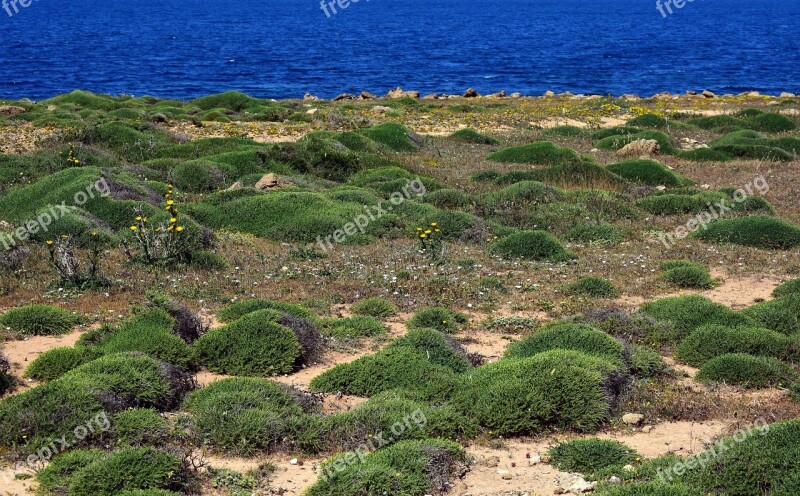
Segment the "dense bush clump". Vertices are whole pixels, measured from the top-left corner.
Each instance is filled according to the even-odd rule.
[[[543,261],[560,262],[571,260],[575,256],[565,248],[561,244],[555,237],[545,231],[522,231],[502,238],[490,246],[489,252],[504,258],[518,258]]]
[[[685,185],[690,181],[669,169],[658,161],[642,159],[629,160],[609,165],[607,169],[616,174],[626,179],[652,186],[662,186],[673,187]]]
[[[465,414],[478,420],[480,424],[498,435],[517,435],[538,433],[549,428],[570,429],[581,431],[593,431],[605,420],[608,414],[612,397],[606,390],[606,380],[614,370],[614,366],[606,360],[573,351],[553,350],[522,359],[508,358],[474,369],[464,374],[460,384],[453,397],[453,404]]]
[[[395,151],[412,151],[419,147],[411,138],[412,134],[405,126],[395,123],[386,122],[357,132],[362,134],[370,139]]]
[[[0,316],[0,326],[8,328],[14,332],[27,335],[58,335],[68,333],[72,328],[81,321],[80,317],[61,308],[43,304],[35,304],[9,309]]]
[[[565,233],[564,237],[570,241],[580,243],[606,243],[610,244],[620,242],[623,238],[623,234],[619,228],[611,224],[600,224],[596,225],[581,225],[572,227]]]
[[[604,278],[598,277],[586,277],[572,283],[567,287],[568,291],[574,294],[583,295],[593,297],[598,297],[613,298],[617,296],[618,292],[612,282]]]
[[[217,317],[221,322],[228,323],[232,322],[246,315],[256,311],[268,309],[306,319],[314,319],[315,317],[311,311],[301,306],[283,302],[271,301],[258,299],[252,300],[245,300],[228,305],[217,313]]]
[[[800,332],[800,295],[789,295],[777,299],[756,304],[741,311],[741,314],[751,319],[759,325],[766,328],[785,334],[795,334]]]
[[[680,287],[687,288],[692,288],[707,289],[716,285],[716,280],[711,277],[708,268],[700,264],[686,260],[673,260],[662,263],[660,267],[664,272],[662,275],[665,280]]]
[[[766,329],[754,327],[729,327],[713,324],[709,324],[697,328],[681,341],[676,350],[675,357],[682,362],[697,367],[701,366],[711,359],[720,355],[739,352],[757,356],[784,357],[788,351],[789,339],[782,334]]]
[[[658,320],[671,322],[675,327],[677,339],[681,339],[698,327],[707,324],[716,324],[733,327],[744,325],[752,325],[752,320],[735,312],[724,305],[713,302],[699,295],[684,296],[664,298],[642,305],[641,310],[646,314]]]
[[[800,294],[800,279],[794,279],[785,282],[776,287],[773,291],[772,294],[773,297],[778,298],[795,294]]]
[[[10,374],[10,365],[8,361],[4,355],[0,352],[0,396],[11,390],[15,385],[16,381],[13,375]]]
[[[431,307],[418,312],[408,321],[407,325],[409,329],[431,328],[446,333],[451,333],[456,332],[462,328],[468,322],[468,318],[463,314],[445,307]]]
[[[770,217],[758,216],[719,220],[711,224],[705,229],[695,231],[691,236],[704,241],[720,243],[727,243],[769,249],[789,249],[800,245],[800,228],[791,223]]]
[[[583,160],[577,152],[569,148],[562,148],[548,141],[540,141],[517,147],[507,148],[490,154],[487,159],[498,162],[539,164],[555,166],[581,163]]]
[[[352,310],[354,314],[369,316],[380,319],[385,319],[395,314],[397,310],[394,304],[390,301],[386,299],[377,297],[361,300],[352,306]]]
[[[751,388],[762,388],[775,385],[789,385],[797,378],[797,374],[792,370],[790,366],[774,358],[768,357],[759,357],[743,353],[732,353],[721,355],[708,360],[697,373],[696,380],[704,382],[719,382]]]
[[[451,138],[460,141],[476,144],[495,145],[500,143],[500,141],[492,137],[478,132],[470,128],[466,128],[455,132],[450,135]]]
[[[363,462],[352,463],[349,459],[359,460],[353,453],[341,454],[325,462],[320,468],[322,475],[319,481],[307,491],[307,496],[356,496],[393,494],[402,495],[443,494],[449,490],[451,480],[464,472],[467,455],[459,444],[442,440],[427,439],[402,441],[366,456]]]
[[[169,422],[154,410],[145,408],[133,408],[115,414],[111,420],[111,437],[114,444],[125,446],[154,446],[164,444],[169,436]]]
[[[186,408],[194,417],[193,425],[201,442],[235,454],[247,455],[262,450],[270,450],[280,445],[291,430],[290,420],[303,414],[303,409],[296,399],[286,387],[267,380],[255,378],[232,378],[218,381],[189,395],[185,403]]]
[[[523,339],[510,345],[506,353],[506,357],[519,358],[526,358],[550,350],[559,349],[579,351],[586,354],[601,357],[620,366],[624,363],[623,358],[625,347],[622,343],[609,335],[585,324],[556,323],[547,326]]]
[[[588,475],[600,470],[615,466],[623,466],[634,462],[638,455],[636,451],[617,441],[592,438],[570,440],[549,449],[549,453],[553,465],[565,472],[576,472]]]
[[[275,322],[273,310],[260,310],[248,314],[221,328],[212,330],[199,338],[195,343],[199,361],[213,371],[223,373],[238,375],[265,376],[289,373],[293,371],[301,354],[301,347],[298,339],[292,330]]]
[[[49,350],[38,356],[25,370],[25,376],[34,379],[47,382],[57,379],[72,370],[99,357],[102,353],[95,349],[83,347],[58,347]]]
[[[656,131],[642,131],[632,134],[624,134],[608,136],[601,139],[595,143],[595,147],[601,149],[610,149],[617,150],[634,141],[641,140],[653,140],[657,141],[660,147],[660,152],[663,154],[671,155],[677,152],[677,149],[672,138],[662,132]]]

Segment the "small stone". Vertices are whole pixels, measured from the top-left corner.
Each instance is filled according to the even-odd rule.
[[[312,108],[308,110],[307,111],[306,113],[310,115],[314,115],[318,110],[317,108]]]
[[[546,454],[540,456],[540,459],[542,463],[550,463],[551,459],[550,455]]]
[[[381,114],[392,110],[392,108],[385,106],[378,105],[371,108],[372,113]]]
[[[652,431],[653,427],[649,425],[642,427],[642,432],[645,433],[649,433]]]
[[[635,413],[628,413],[622,416],[622,420],[625,424],[630,425],[639,425],[644,419],[644,415]]]
[[[297,458],[293,458],[288,462],[292,465],[298,465],[299,462]]]
[[[553,494],[558,495],[566,494],[566,489],[560,486],[557,486],[554,490]]]
[[[304,101],[316,101],[320,100],[319,97],[313,95],[309,93],[306,93],[303,98]]]
[[[519,92],[514,92],[509,95],[511,99],[512,98],[521,98],[522,96],[523,95]]]
[[[544,93],[545,98],[546,97],[552,97],[556,96],[555,92],[549,90]]]
[[[532,455],[528,460],[528,462],[529,466],[533,466],[536,465],[541,462],[541,457],[538,455]]]
[[[435,93],[430,93],[432,94],[427,94],[422,97],[423,100],[435,100],[439,98],[439,95]]]
[[[363,99],[376,99],[379,98],[375,95],[371,93],[366,91],[362,91],[360,97]]]
[[[502,91],[494,93],[487,95],[486,96],[486,97],[491,98],[502,98],[506,97],[506,91],[504,90],[500,90]]]
[[[620,485],[622,484],[622,480],[619,477],[615,476],[611,476],[608,480],[609,483],[615,485]]]

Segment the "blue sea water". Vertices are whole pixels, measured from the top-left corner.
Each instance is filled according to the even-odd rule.
[[[37,0],[10,16],[0,8],[0,97],[41,99],[78,88],[113,94],[153,95],[183,99],[233,88],[259,97],[290,98],[309,92],[324,97],[365,90],[381,94],[396,86],[428,92],[460,92],[471,86],[484,93],[505,89],[535,95],[547,90],[605,94],[673,92],[708,89],[721,93],[755,90],[770,93],[789,91],[800,93],[800,0],[695,0],[663,17],[653,0],[363,0],[327,17],[318,0]]]

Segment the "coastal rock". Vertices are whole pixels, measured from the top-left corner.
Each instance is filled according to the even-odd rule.
[[[237,181],[231,185],[226,191],[235,191],[244,188],[244,184],[240,181]]]
[[[628,425],[639,425],[644,419],[644,415],[635,413],[626,413],[622,418],[623,422]]]
[[[313,115],[317,113],[319,109],[317,108],[311,108],[306,111],[306,114]]]
[[[717,95],[709,90],[704,90],[701,95],[707,98],[715,98]]]
[[[633,94],[625,94],[621,96],[621,100],[622,99],[626,101],[639,101],[642,99],[638,96]]]
[[[543,95],[543,96],[548,97],[552,97],[556,96],[556,93],[552,91],[548,90]]]
[[[356,99],[355,95],[354,95],[347,93],[343,93],[338,95],[332,100],[334,101],[347,100],[352,100]]]
[[[321,99],[320,98],[309,93],[306,93],[303,98],[304,101],[318,101]]]
[[[366,91],[362,91],[360,95],[361,98],[370,100],[379,98],[376,95]]]
[[[491,98],[502,98],[506,97],[506,91],[504,90],[500,90],[502,91],[494,93],[487,95],[486,96],[486,97]]]
[[[655,140],[640,139],[629,143],[617,151],[617,155],[622,156],[631,156],[652,155],[659,154],[660,148],[659,142]]]
[[[390,99],[397,99],[406,97],[411,98],[419,98],[420,94],[419,91],[405,91],[398,87],[396,89],[392,90],[387,93],[386,97]]]
[[[511,99],[512,98],[521,98],[522,96],[523,95],[519,92],[514,92],[509,95]]]
[[[5,117],[17,115],[25,112],[25,109],[21,107],[8,105],[0,106],[0,115],[7,116]]]
[[[760,92],[756,91],[749,91],[751,92],[746,92],[741,94],[741,96],[752,97],[759,97],[761,96]]]
[[[422,97],[423,100],[435,100],[439,98],[439,96],[435,93],[430,93],[432,94],[427,94]]]
[[[791,98],[796,97],[796,94],[789,92],[782,92],[779,96],[783,98]]]
[[[374,113],[378,114],[382,114],[384,113],[392,110],[391,108],[386,106],[377,105],[373,107],[372,106],[371,111]]]
[[[653,95],[653,98],[658,99],[667,99],[672,98],[672,94],[671,94],[668,92],[663,92]]]
[[[464,92],[463,97],[466,98],[472,98],[479,97],[480,95],[476,90],[472,88],[469,88]]]
[[[281,178],[277,175],[273,173],[266,174],[256,183],[255,188],[262,191],[279,189],[292,187],[296,186],[294,184]]]

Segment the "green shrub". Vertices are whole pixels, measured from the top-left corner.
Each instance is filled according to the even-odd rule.
[[[652,349],[645,346],[637,345],[632,345],[630,356],[630,368],[633,375],[639,378],[654,378],[663,374],[667,367],[662,358],[657,352]]]
[[[580,155],[573,149],[560,147],[548,141],[539,141],[530,144],[516,147],[507,148],[490,154],[487,159],[492,161],[512,163],[525,163],[549,165],[561,165],[576,164],[583,161]]]
[[[696,374],[696,380],[703,382],[719,382],[751,388],[763,388],[776,385],[788,385],[797,379],[797,375],[790,366],[774,358],[768,357],[758,357],[743,353],[731,353],[722,355],[709,359]]]
[[[385,319],[396,314],[397,310],[394,304],[389,300],[379,297],[374,297],[361,300],[353,305],[352,308],[353,313],[360,315],[364,315],[374,317],[380,319]]]
[[[410,138],[410,132],[404,125],[388,122],[376,125],[370,128],[357,131],[372,140],[387,147],[392,150],[397,151],[413,151],[418,147]]]
[[[645,482],[643,483],[634,483],[616,487],[612,486],[603,487],[597,490],[594,494],[597,496],[706,496],[704,492],[686,487],[678,484],[670,484],[664,485],[660,483]]]
[[[457,189],[441,189],[424,195],[423,202],[432,204],[438,208],[447,209],[466,209],[475,203],[476,199],[464,191]]]
[[[741,218],[720,220],[711,224],[705,229],[695,231],[691,237],[710,242],[725,243],[769,249],[779,249],[786,250],[800,245],[800,228],[794,224],[774,218],[761,216],[754,216]]]
[[[595,147],[601,149],[610,149],[617,150],[634,141],[643,139],[648,140],[654,140],[659,143],[661,154],[673,155],[677,150],[671,137],[659,131],[642,131],[637,133],[631,134],[614,135],[602,138],[595,143]]]
[[[552,465],[565,472],[576,472],[587,475],[603,469],[634,463],[638,455],[636,451],[617,441],[593,438],[569,440],[549,449],[548,453],[551,458]]]
[[[113,416],[111,422],[111,434],[113,442],[118,445],[129,446],[151,446],[164,444],[169,436],[170,428],[169,422],[153,409],[135,408],[122,411]]]
[[[431,328],[414,328],[404,335],[390,343],[385,349],[395,349],[405,347],[410,348],[420,353],[433,363],[444,366],[458,373],[468,370],[470,366],[466,352],[456,340],[449,335]]]
[[[76,368],[97,358],[102,354],[98,351],[90,348],[78,347],[74,348],[70,347],[57,347],[44,352],[28,365],[25,371],[25,376],[34,379],[46,382],[57,379],[66,373]]]
[[[652,113],[647,113],[629,120],[626,124],[628,126],[640,127],[655,128],[664,128],[668,127],[670,123],[667,119]]]
[[[232,322],[246,315],[260,310],[264,310],[268,309],[302,318],[313,320],[315,316],[313,312],[299,305],[282,302],[257,299],[245,300],[230,304],[217,313],[217,317],[221,322],[228,323]]]
[[[565,233],[564,237],[570,241],[580,243],[607,243],[611,244],[620,242],[623,238],[623,234],[619,228],[611,224],[600,224],[596,225],[579,225],[571,228]]]
[[[400,388],[415,392],[421,399],[444,399],[451,393],[457,379],[456,373],[451,369],[435,362],[419,350],[406,346],[393,346],[372,355],[366,356],[351,362],[337,365],[312,379],[310,386],[311,390],[332,393],[340,393],[368,397],[382,392]]]
[[[692,194],[672,194],[674,193],[652,195],[641,199],[637,201],[637,205],[648,212],[657,215],[669,215],[697,213],[707,209],[709,203],[719,201],[725,198],[723,194],[711,192],[706,193]]]
[[[215,382],[206,387],[194,392],[187,397],[185,407],[194,417],[194,427],[202,442],[231,453],[243,455],[249,455],[261,450],[271,450],[283,443],[285,438],[290,431],[290,418],[303,415],[303,409],[286,387],[267,380],[255,378],[231,378]]]
[[[36,474],[36,478],[39,484],[39,492],[46,495],[67,495],[68,485],[72,476],[77,472],[107,456],[106,452],[94,449],[87,450],[79,449],[66,452],[52,459],[50,463]]]
[[[361,463],[355,453],[342,454],[327,461],[320,467],[322,475],[318,482],[308,489],[306,496],[354,496],[396,494],[408,495],[441,494],[449,490],[451,481],[466,461],[466,456],[463,449],[459,444],[447,441],[430,439],[401,441],[387,448],[368,454]]]
[[[697,148],[692,150],[679,152],[678,156],[681,158],[698,162],[721,162],[728,161],[732,159],[731,155],[720,150],[709,148]]]
[[[709,116],[699,117],[691,119],[687,122],[691,124],[707,130],[713,130],[719,128],[735,126],[740,124],[740,120],[732,116],[722,114],[724,115]]]
[[[557,349],[572,350],[599,357],[621,366],[624,362],[625,345],[609,335],[588,325],[563,322],[551,324],[517,342],[513,343],[508,347],[505,356],[512,358],[528,358],[543,352]]]
[[[681,186],[691,182],[691,181],[672,171],[658,161],[642,159],[624,161],[607,166],[608,170],[628,180],[642,183],[647,185],[672,187]]]
[[[373,337],[381,335],[386,332],[385,326],[376,318],[364,315],[357,315],[349,318],[333,319],[328,319],[322,323],[322,333],[326,336],[336,338],[344,338]]]
[[[785,334],[794,334],[800,332],[800,295],[789,295],[777,299],[756,304],[743,310],[741,313],[763,327]]]
[[[219,109],[228,109],[236,112],[240,112],[246,108],[261,105],[263,101],[244,94],[237,91],[227,91],[222,93],[206,96],[190,101],[191,104],[204,110]]]
[[[418,312],[408,321],[407,325],[409,329],[431,328],[444,333],[451,333],[459,331],[468,322],[468,318],[463,314],[445,307],[431,307]]]
[[[500,141],[490,136],[480,133],[473,129],[469,128],[465,128],[455,132],[450,135],[451,138],[456,140],[475,144],[496,145],[500,143]]]
[[[618,296],[618,292],[612,282],[606,279],[599,277],[586,277],[574,282],[567,286],[568,292],[575,294],[596,297],[613,298]]]
[[[183,487],[187,477],[181,468],[181,462],[178,458],[150,447],[145,448],[127,448],[104,456],[85,466],[74,471],[66,481],[67,494],[71,496],[114,496],[123,490],[179,489]]]
[[[389,166],[385,167],[378,167],[362,171],[352,178],[349,184],[356,187],[369,188],[378,192],[387,197],[395,192],[400,191],[412,180],[417,178],[421,181],[425,188],[426,194],[435,191],[444,187],[439,181],[425,176],[420,177],[398,166]]]
[[[483,203],[486,207],[495,209],[517,207],[525,205],[532,205],[557,201],[563,199],[564,195],[563,191],[546,185],[537,181],[521,181],[510,185],[498,191],[487,194],[482,199]]]
[[[223,179],[225,175],[221,169],[220,164],[201,159],[184,162],[176,166],[172,171],[172,181],[175,186],[182,191],[197,193],[210,192],[223,188],[225,184]]]
[[[681,341],[676,350],[675,355],[676,359],[689,365],[697,367],[701,366],[711,359],[720,355],[739,352],[757,356],[782,357],[786,355],[789,343],[787,337],[779,333],[758,327],[729,327],[713,324],[709,324],[697,328]]]
[[[787,495],[800,493],[800,482],[796,475],[800,469],[800,448],[796,442],[800,432],[800,420],[791,420],[769,425],[761,425],[750,431],[746,435],[738,434],[733,438],[727,438],[722,441],[728,449],[722,450],[718,448],[698,455],[709,462],[705,466],[688,474],[686,483],[688,487],[699,488],[704,492],[736,496],[746,496],[758,494]]]
[[[655,319],[670,322],[674,325],[677,339],[682,339],[695,329],[706,324],[717,324],[732,327],[743,325],[752,325],[752,321],[748,318],[735,312],[724,305],[713,302],[699,295],[689,295],[685,296],[664,298],[642,305],[641,311]]]
[[[762,113],[748,119],[746,125],[750,129],[764,132],[775,133],[789,131],[795,129],[797,126],[793,120],[783,115],[770,113]]]
[[[604,390],[606,378],[614,367],[607,361],[577,352],[562,350],[554,350],[523,359],[505,359],[471,370],[463,375],[462,380],[453,397],[453,404],[466,415],[475,419],[494,434],[499,436],[533,434],[552,428],[593,431],[608,417],[610,395]]]
[[[711,277],[708,268],[699,264],[685,260],[673,260],[662,263],[660,267],[664,272],[661,276],[669,282],[683,288],[692,288],[707,289],[716,285],[717,281]]]
[[[497,179],[500,175],[500,173],[496,171],[492,170],[481,170],[483,171],[478,171],[474,173],[470,176],[471,180],[477,182],[482,182],[493,181]]]
[[[800,277],[783,283],[778,286],[773,290],[772,295],[773,297],[778,298],[782,297],[796,294],[800,294]]]
[[[120,327],[109,332],[96,342],[96,349],[103,353],[114,353],[134,351],[142,352],[169,363],[183,367],[188,368],[192,365],[194,358],[192,351],[182,339],[172,333],[176,322],[166,311],[159,309],[151,309],[136,315],[124,323]]]
[[[0,326],[8,328],[12,331],[26,335],[59,335],[67,333],[81,321],[80,317],[61,308],[43,304],[34,304],[21,307],[12,308],[0,315]]]
[[[586,129],[571,125],[562,125],[542,130],[541,134],[547,136],[581,137],[587,135],[587,131]]]
[[[502,238],[490,246],[489,250],[490,254],[498,255],[504,258],[521,258],[525,259],[555,262],[562,262],[575,258],[573,254],[566,250],[556,238],[545,231],[522,231]]]
[[[301,356],[301,347],[297,337],[293,331],[279,324],[274,321],[274,312],[270,310],[261,310],[246,315],[223,327],[206,333],[194,343],[200,362],[211,370],[216,372],[237,375],[267,376],[290,373],[295,369]]]
[[[619,126],[610,128],[601,129],[593,133],[592,136],[593,139],[601,140],[610,137],[615,136],[635,134],[639,133],[643,131],[642,129],[636,127],[626,126]]]

